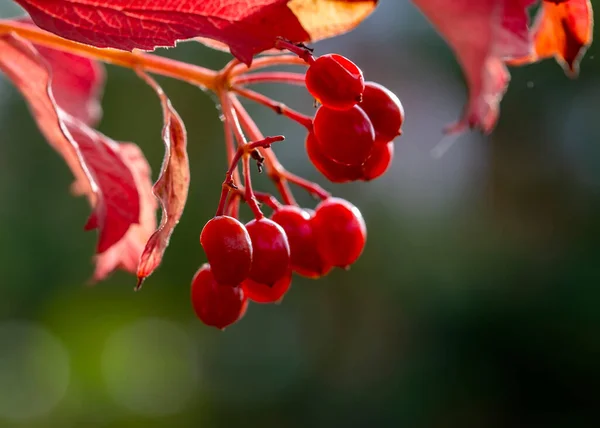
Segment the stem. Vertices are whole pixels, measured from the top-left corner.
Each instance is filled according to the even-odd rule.
[[[312,195],[317,197],[322,200],[329,198],[331,194],[325,190],[319,185],[294,174],[286,170],[283,172],[283,176],[290,182],[302,188]]]
[[[274,183],[283,200],[286,205],[298,205],[294,198],[286,178],[283,175],[285,170],[272,150],[259,149],[267,162],[265,163],[268,175]],[[246,132],[254,139],[261,139],[263,136],[258,127],[236,97],[233,94],[230,98],[234,108]]]
[[[224,182],[222,185],[222,189],[220,197],[219,202],[215,215],[216,217],[221,216],[224,214],[225,209],[228,195],[231,187],[226,183]]]
[[[255,191],[254,194],[255,197],[258,202],[267,206],[274,211],[281,208],[282,204],[272,195],[268,193]],[[240,199],[245,201],[245,189],[242,185],[242,188],[232,190],[231,197],[233,199],[239,201]]]
[[[225,79],[229,78],[230,75],[236,67],[240,65],[245,65],[242,63],[236,58],[234,58],[228,62],[221,70],[219,74],[225,78]]]
[[[242,160],[242,166],[244,178],[245,187],[245,191],[244,195],[246,202],[253,212],[253,213],[257,221],[265,217],[260,208],[258,205],[257,200],[254,194],[251,181],[250,160],[249,156],[245,155]]]
[[[275,155],[272,151],[260,152],[265,158],[269,177],[273,180],[284,200],[284,203],[288,205],[298,205],[293,197],[289,188],[288,182],[293,183],[304,189],[311,194],[316,196],[321,199],[326,199],[332,195],[317,184],[309,181],[286,170],[280,163]],[[237,98],[232,97],[233,105],[246,132],[254,139],[263,138],[256,124],[250,117]]]
[[[303,44],[295,44],[289,41],[279,37],[276,41],[275,46],[278,49],[285,49],[291,52],[296,55],[304,61],[310,65],[316,60],[312,54],[312,49],[308,48]]]
[[[260,156],[257,149],[262,148],[269,148],[272,143],[282,141],[286,138],[282,136],[275,136],[271,137],[267,137],[255,142],[248,143],[244,145],[240,145],[230,162],[230,166],[226,174],[226,180],[224,184],[229,184],[229,187],[235,187],[233,180],[233,173],[235,170],[240,159],[246,157],[252,157],[256,159],[256,156]],[[260,166],[264,159],[260,157],[257,160]]]
[[[246,73],[248,71],[255,71],[263,68],[280,65],[296,65],[305,66],[307,65],[305,61],[293,55],[276,55],[272,56],[265,56],[254,59],[252,64],[249,68],[244,64],[240,64],[234,67],[230,75],[233,77]]]
[[[251,182],[250,165],[250,153],[255,147],[246,147],[249,145],[240,125],[236,111],[233,106],[232,101],[232,97],[225,89],[221,89],[218,93],[221,103],[225,120],[233,131],[238,144],[238,152],[243,149],[242,160],[242,165],[245,189],[245,198],[247,203],[253,212],[256,219],[260,219],[264,217],[254,196]],[[230,178],[231,166],[226,179]],[[256,150],[266,151],[263,147]],[[264,137],[256,140],[265,140]]]
[[[51,48],[119,66],[135,69],[141,69],[147,72],[178,79],[194,85],[213,90],[217,89],[218,73],[206,68],[138,51],[131,52],[112,49],[104,49],[82,44],[65,39],[31,25],[12,21],[0,20],[0,34],[15,34],[35,44]]]
[[[231,90],[240,95],[246,98],[269,108],[276,112],[278,114],[283,115],[303,126],[310,132],[312,131],[312,118],[288,107],[285,104],[275,101],[268,97],[255,91],[237,86],[232,86]]]
[[[280,208],[282,205],[275,197],[267,193],[259,192],[255,192],[255,196],[257,200],[261,203],[266,205],[274,211]]]
[[[281,83],[301,86],[305,86],[305,74],[300,73],[276,71],[274,72],[263,72],[244,74],[232,79],[232,85],[243,85],[261,83]]]
[[[230,197],[225,211],[227,216],[228,215],[234,218],[239,219],[240,194],[236,192],[233,192]]]
[[[236,183],[240,183],[239,173],[237,169],[237,162],[233,163],[236,151],[232,130],[230,124],[227,120],[223,120],[228,169],[226,173],[226,178],[222,185],[222,190],[216,214],[216,216],[223,215],[225,211],[228,211],[230,215],[235,207],[237,198],[232,195],[228,202],[227,198],[231,191],[237,188]],[[232,217],[237,218],[237,216],[231,215]]]
[[[227,163],[230,167],[236,154],[236,149],[232,130],[228,122],[224,120],[225,141],[227,157]],[[239,218],[239,197],[237,192],[232,193],[224,208],[226,213],[234,218]],[[241,183],[237,164],[233,171],[232,179],[234,183]],[[233,189],[228,185],[228,193],[230,193]]]

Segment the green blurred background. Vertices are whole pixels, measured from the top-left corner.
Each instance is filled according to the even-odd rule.
[[[302,427],[306,426],[499,427],[600,427],[600,62],[595,57],[598,43],[586,54],[578,80],[569,80],[553,61],[514,70],[499,123],[491,137],[464,134],[440,160],[429,153],[442,138],[442,127],[459,117],[466,95],[461,72],[447,46],[409,2],[383,1],[379,10],[354,33],[314,45],[318,53],[339,52],[358,62],[368,78],[386,85],[399,95],[408,113],[404,136],[397,142],[394,168],[379,181],[338,186],[326,183],[305,158],[302,129],[261,108],[249,107],[266,134],[286,134],[289,141],[274,148],[288,169],[314,179],[361,208],[370,232],[365,253],[349,272],[337,271],[318,282],[297,278],[282,305],[251,305],[243,321],[220,333],[195,320],[189,301],[189,280],[204,258],[197,239],[202,226],[215,212],[225,165],[222,130],[212,98],[179,82],[159,79],[188,125],[192,178],[189,202],[161,267],[146,283],[141,292],[133,293],[134,277],[120,272],[93,288],[86,285],[91,276],[95,234],[82,232],[89,210],[86,200],[68,194],[72,176],[61,160],[43,140],[18,92],[0,75],[0,427]],[[160,107],[153,93],[130,71],[109,67],[101,131],[118,140],[138,142],[157,172],[162,158]],[[226,63],[228,56],[189,42],[166,54],[214,68]],[[302,89],[268,85],[263,91],[309,113],[312,102]],[[19,13],[9,0],[0,1],[0,17]],[[257,184],[270,189],[263,178]]]

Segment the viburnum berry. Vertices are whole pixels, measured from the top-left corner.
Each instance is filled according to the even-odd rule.
[[[235,286],[242,282],[249,275],[252,264],[252,257],[253,251],[250,236],[244,225],[235,218],[227,216],[216,216],[205,225],[200,236],[200,241],[212,269],[212,273],[218,283]]]
[[[303,276],[311,278],[317,278],[326,274],[332,268],[321,257],[317,249],[317,240],[313,230],[312,220],[312,216],[310,212],[296,206],[288,205],[278,209],[272,214],[271,219],[280,225],[284,230],[287,236],[290,248],[291,262],[291,267],[293,271]]]
[[[246,297],[251,300],[257,303],[274,303],[280,301],[290,288],[292,280],[292,274],[289,270],[285,275],[281,277],[271,286],[259,283],[251,279],[246,279],[241,285]]]
[[[325,176],[330,181],[336,183],[343,183],[357,180],[361,178],[361,166],[356,166],[344,165],[334,161],[324,155],[314,134],[312,132],[308,134],[305,144],[305,149],[310,160],[317,170]]]
[[[243,317],[247,308],[248,301],[241,287],[233,287],[219,284],[216,280],[209,264],[203,264],[193,277],[191,287],[191,300],[193,308],[197,316],[204,324],[222,329],[234,323]]]
[[[373,150],[371,155],[367,161],[361,167],[362,170],[361,179],[365,181],[373,180],[383,175],[392,163],[394,151],[394,145],[392,141],[384,145],[376,145]]]
[[[375,135],[373,126],[367,115],[360,107],[356,106],[344,111],[334,110],[321,106],[316,112],[313,123],[314,133],[323,154],[334,161],[346,165],[362,165],[370,155],[374,145]]]
[[[359,67],[351,61],[343,56],[336,54],[329,54],[318,57],[309,67],[305,78],[306,86],[311,95],[328,108],[339,110],[347,110],[361,101],[365,85],[363,74]]]
[[[246,227],[252,243],[253,253],[253,258],[251,267],[248,278],[265,285],[271,286],[286,274],[290,266],[290,249],[287,237],[282,227],[270,219],[264,218],[253,220],[247,223]]]
[[[385,144],[391,141],[401,134],[401,128],[404,121],[404,109],[398,97],[392,92],[380,84],[373,82],[366,82],[362,101],[359,105],[364,111],[370,119],[375,131],[375,142],[378,144]]]
[[[366,226],[361,213],[356,207],[347,201],[339,198],[328,198],[320,203],[316,208],[313,222],[314,232],[317,237],[318,248],[321,256],[326,262],[338,267],[347,268],[357,260],[363,251],[366,241]]]

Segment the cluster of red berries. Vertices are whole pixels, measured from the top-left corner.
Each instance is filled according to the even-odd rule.
[[[252,220],[245,225],[235,218],[223,215],[215,217],[206,224],[200,235],[200,241],[209,262],[198,270],[192,282],[192,303],[198,317],[206,324],[222,329],[240,319],[245,313],[249,300],[259,303],[275,303],[281,300],[290,287],[293,272],[309,278],[317,278],[326,274],[334,267],[346,268],[355,262],[362,252],[366,241],[366,227],[360,211],[347,201],[337,198],[329,198],[319,203],[314,212],[294,206],[282,206],[274,211],[270,219],[265,217]]]
[[[379,178],[388,168],[393,158],[393,139],[400,135],[404,117],[402,105],[396,96],[381,85],[364,81],[363,73],[352,61],[333,53],[315,59],[307,48],[283,42],[285,46],[309,65],[306,74],[253,73],[245,79],[232,79],[231,90],[236,93],[223,100],[226,132],[231,131],[237,142],[237,153],[228,148],[231,164],[224,183],[217,215],[204,226],[200,236],[200,241],[208,260],[193,277],[191,294],[193,307],[199,319],[208,325],[223,329],[240,319],[245,313],[249,300],[259,303],[278,303],[290,288],[293,272],[308,278],[318,278],[327,274],[335,267],[347,268],[359,258],[366,243],[366,227],[360,211],[348,201],[332,197],[317,185],[287,172],[277,161],[273,167],[273,154],[267,151],[272,142],[281,141],[283,137],[262,137],[235,97],[240,95],[264,105],[304,125],[307,129],[306,150],[311,161],[320,172],[333,183]],[[298,113],[260,94],[242,87],[249,83],[270,80],[292,83],[303,83],[320,104],[313,119]],[[271,218],[266,218],[257,203],[259,199],[252,189],[248,164],[251,157],[261,165],[263,161],[271,162],[270,174],[285,201],[283,205],[269,194],[261,194],[262,199],[273,211]],[[298,207],[287,186],[287,182],[298,185],[321,199],[314,211]],[[237,201],[241,198],[249,204],[256,218],[244,225],[238,219]],[[236,175],[239,158],[243,158],[243,191],[240,177]],[[254,142],[247,143],[243,131],[250,132]],[[266,62],[277,63],[271,56]]]
[[[314,117],[313,124],[306,140],[306,148],[309,158],[318,170],[331,181],[337,183],[360,180],[368,181],[379,177],[385,173],[392,161],[394,149],[393,140],[401,134],[401,128],[404,121],[404,113],[402,105],[398,98],[386,88],[374,82],[365,82],[362,71],[353,62],[342,56],[335,54],[329,54],[317,58],[311,63],[307,71],[305,80],[307,89],[321,104]]]

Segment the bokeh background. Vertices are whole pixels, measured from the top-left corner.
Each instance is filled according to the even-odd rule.
[[[340,185],[327,184],[305,158],[302,129],[260,107],[249,107],[266,134],[286,134],[289,141],[274,148],[288,169],[314,179],[361,208],[370,232],[365,253],[349,272],[337,271],[318,282],[297,278],[282,305],[251,305],[243,321],[221,333],[195,320],[189,301],[189,279],[204,259],[197,236],[215,210],[225,166],[222,130],[214,104],[207,94],[179,82],[159,79],[188,125],[192,175],[189,202],[160,270],[135,294],[133,277],[122,272],[90,288],[95,235],[81,230],[90,210],[85,199],[70,196],[71,173],[40,135],[17,91],[0,75],[0,427],[306,427],[593,427],[600,426],[600,75],[599,43],[586,54],[578,80],[569,80],[553,61],[514,70],[497,129],[488,138],[475,133],[462,135],[439,160],[430,153],[442,139],[442,128],[460,115],[467,89],[451,51],[409,1],[383,1],[379,10],[353,33],[314,45],[318,53],[339,52],[357,61],[369,79],[383,83],[399,95],[408,114],[404,134],[397,143],[393,169],[378,182]],[[109,67],[101,131],[118,140],[139,143],[157,172],[163,155],[160,109],[153,93],[130,71]],[[164,54],[218,68],[230,58],[190,42]],[[312,102],[303,90],[270,86],[263,91],[309,113]],[[9,0],[0,1],[0,17],[14,16],[20,12]],[[306,206],[315,203],[303,196]]]

